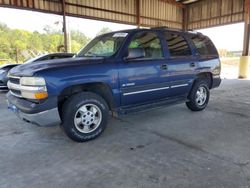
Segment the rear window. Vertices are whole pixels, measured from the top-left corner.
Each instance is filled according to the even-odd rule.
[[[192,37],[191,38],[191,39],[193,42],[196,48],[198,53],[200,54],[198,55],[215,55],[217,56],[218,54],[216,49],[213,44],[209,38],[205,36],[196,35]]]
[[[171,57],[177,57],[188,56],[192,55],[192,53],[186,40],[181,36],[177,34],[169,33],[165,33],[165,38],[168,46],[169,52]]]

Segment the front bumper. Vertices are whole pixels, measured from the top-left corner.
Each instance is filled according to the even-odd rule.
[[[56,125],[61,123],[61,119],[58,110],[57,106],[48,106],[47,103],[39,104],[35,104],[16,97],[9,93],[5,96],[7,96],[8,108],[13,112],[21,119],[27,122],[41,126],[49,126]],[[51,104],[50,101],[49,104]]]

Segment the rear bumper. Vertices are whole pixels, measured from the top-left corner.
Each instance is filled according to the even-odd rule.
[[[45,108],[43,103],[41,106],[37,105],[35,109],[34,108],[34,104],[32,109],[32,105],[33,103],[25,101],[25,102],[18,98],[13,96],[9,93],[7,95],[8,108],[13,112],[21,119],[27,122],[41,126],[49,126],[56,125],[61,123],[61,119],[58,110],[57,106],[54,107],[48,106],[48,108]],[[40,107],[43,106],[42,108]]]
[[[219,87],[221,83],[221,80],[220,75],[215,75],[217,76],[213,76],[212,85],[211,89],[214,88]]]

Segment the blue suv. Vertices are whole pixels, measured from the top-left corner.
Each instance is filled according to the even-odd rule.
[[[10,71],[8,86],[10,90],[7,96],[9,109],[13,111],[22,119],[28,122],[44,126],[55,124],[61,124],[67,135],[72,139],[79,142],[87,141],[95,138],[103,132],[107,124],[109,114],[115,116],[166,105],[184,102],[191,111],[201,111],[207,106],[211,89],[219,86],[221,82],[220,75],[221,66],[217,50],[209,38],[199,33],[191,31],[184,31],[162,28],[154,28],[152,29],[137,29],[114,32],[99,36],[94,39],[76,55],[72,58],[38,62],[34,64],[27,64],[16,67]]]

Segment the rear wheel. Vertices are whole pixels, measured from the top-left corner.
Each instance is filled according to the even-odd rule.
[[[188,98],[189,100],[190,101],[186,102],[186,105],[190,110],[195,111],[200,111],[205,109],[209,101],[210,95],[209,84],[204,80],[197,80],[194,85],[190,93]]]
[[[77,94],[73,96],[64,103],[62,116],[63,120],[62,126],[68,136],[75,141],[80,142],[88,141],[97,137],[103,132],[107,124],[108,116],[108,106],[104,99],[98,95],[94,93],[88,92],[82,92],[84,93]]]

